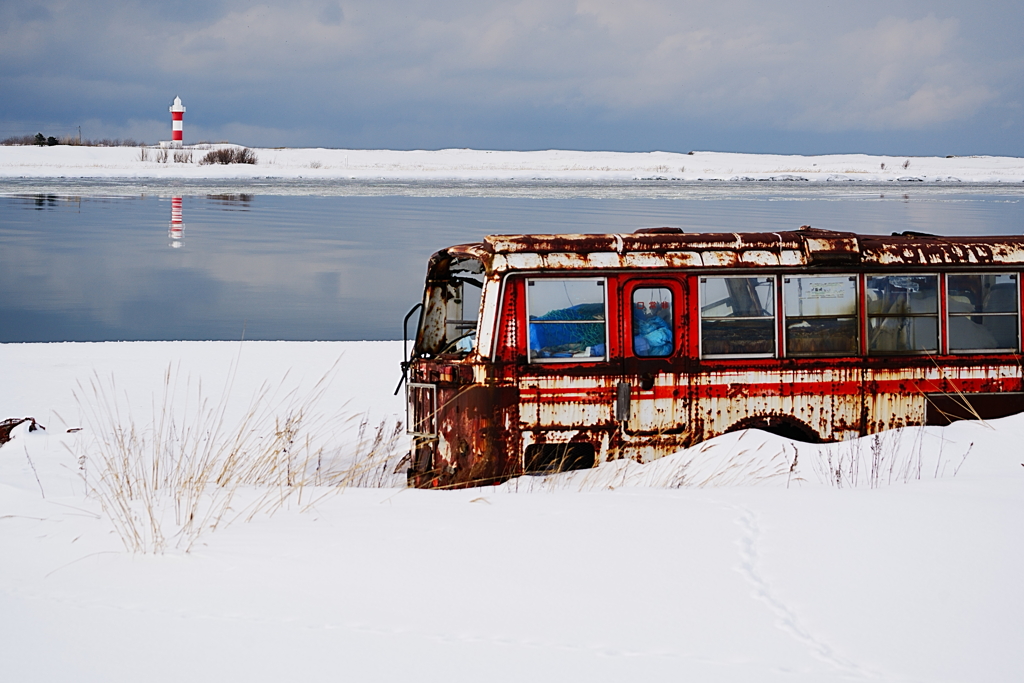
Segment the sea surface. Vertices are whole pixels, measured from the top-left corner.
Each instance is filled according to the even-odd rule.
[[[147,340],[401,340],[403,316],[421,297],[426,262],[432,252],[449,245],[477,241],[487,234],[629,232],[641,227],[676,226],[692,231],[777,231],[807,226],[882,235],[908,230],[946,235],[1024,234],[1024,189],[1015,186],[902,183],[674,183],[457,182],[195,181],[157,184],[134,180],[21,180],[0,182],[0,342]]]

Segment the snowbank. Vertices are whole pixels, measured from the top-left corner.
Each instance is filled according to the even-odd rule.
[[[275,511],[204,534],[189,553],[129,554],[98,501],[84,492],[80,459],[95,436],[89,414],[104,407],[88,389],[97,382],[116,387],[107,404],[118,404],[121,424],[159,416],[168,376],[203,382],[208,394],[240,413],[264,384],[284,396],[332,378],[316,409],[340,420],[334,438],[348,444],[354,436],[343,415],[401,418],[401,398],[392,397],[401,343],[158,342],[142,343],[0,345],[0,418],[33,415],[48,429],[29,433],[23,424],[0,450],[0,633],[5,679],[21,681],[242,681],[320,680],[513,681],[529,680],[648,681],[1015,681],[1024,678],[1024,664],[1012,643],[1024,641],[1024,549],[1019,541],[1024,502],[1023,417],[901,432],[828,447],[807,446],[752,432],[730,435],[648,465],[607,464],[594,470],[551,477],[524,477],[503,486],[461,491],[313,487]]]
[[[795,156],[704,152],[685,154],[659,152],[641,153],[589,152],[557,150],[523,152],[458,149],[423,151],[316,149],[255,149],[257,165],[201,165],[197,163],[207,150],[194,150],[191,163],[157,162],[157,151],[149,148],[145,162],[139,148],[1,146],[0,151],[0,178],[36,178],[269,179],[442,180],[502,180],[627,181],[631,180],[825,182],[887,182],[996,183],[1024,181],[1024,158],[978,156],[945,158],[858,155]]]

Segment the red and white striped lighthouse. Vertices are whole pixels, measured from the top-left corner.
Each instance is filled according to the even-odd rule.
[[[169,109],[172,115],[172,143],[176,146],[181,146],[183,139],[183,115],[186,109],[182,104],[180,97],[176,96],[171,107]]]

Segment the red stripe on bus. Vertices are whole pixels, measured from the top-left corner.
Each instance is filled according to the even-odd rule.
[[[708,399],[713,398],[735,398],[745,396],[797,397],[830,395],[849,396],[863,393],[909,395],[928,393],[993,393],[1022,390],[1021,378],[976,378],[935,380],[921,379],[828,382],[822,381],[810,382],[742,383],[668,387],[659,387],[646,391],[633,387],[632,396],[635,400],[660,400],[678,398]],[[551,402],[575,401],[600,403],[614,400],[615,387],[599,387],[591,389],[568,388],[520,389],[520,398],[529,400]]]

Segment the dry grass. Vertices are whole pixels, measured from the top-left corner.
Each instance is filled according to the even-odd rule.
[[[929,477],[955,476],[973,448],[973,441],[963,453],[946,451],[946,441],[941,432],[921,427],[905,427],[886,431],[849,441],[818,446],[810,467],[819,480],[838,488],[870,487],[878,488],[896,483],[905,483]]]
[[[258,160],[254,152],[247,148],[226,147],[209,151],[198,163],[201,165],[216,164],[256,164]]]
[[[141,145],[138,160],[144,162],[153,160],[159,163],[167,163],[169,159],[176,163],[193,163],[193,150],[202,148],[198,146],[192,146],[184,148],[173,148],[175,149],[162,148],[153,150]]]
[[[946,369],[939,365],[933,355],[928,354],[943,383],[952,389],[952,392],[933,392],[951,400],[957,407],[961,409],[974,420],[992,430],[991,425],[983,418],[971,403],[968,396],[956,386],[956,378],[946,373]],[[919,393],[931,407],[948,419],[951,423],[960,418],[956,416],[940,409],[928,394],[921,392]],[[1018,357],[1017,362],[1019,371],[1021,362]]]
[[[292,391],[280,396],[264,383],[236,418],[229,400],[231,380],[216,401],[205,392],[201,382],[183,381],[168,367],[161,395],[152,397],[152,419],[140,423],[132,413],[128,397],[121,397],[112,378],[106,382],[95,376],[75,393],[92,440],[83,442],[74,453],[89,496],[96,497],[128,551],[159,554],[172,547],[189,553],[204,534],[295,504],[301,511],[348,486],[380,486],[394,484],[391,474],[403,433],[402,425],[383,421],[373,430],[365,419],[359,421],[355,445],[344,448],[331,443],[344,419],[322,415],[316,408],[329,384],[333,369],[305,393]]]

